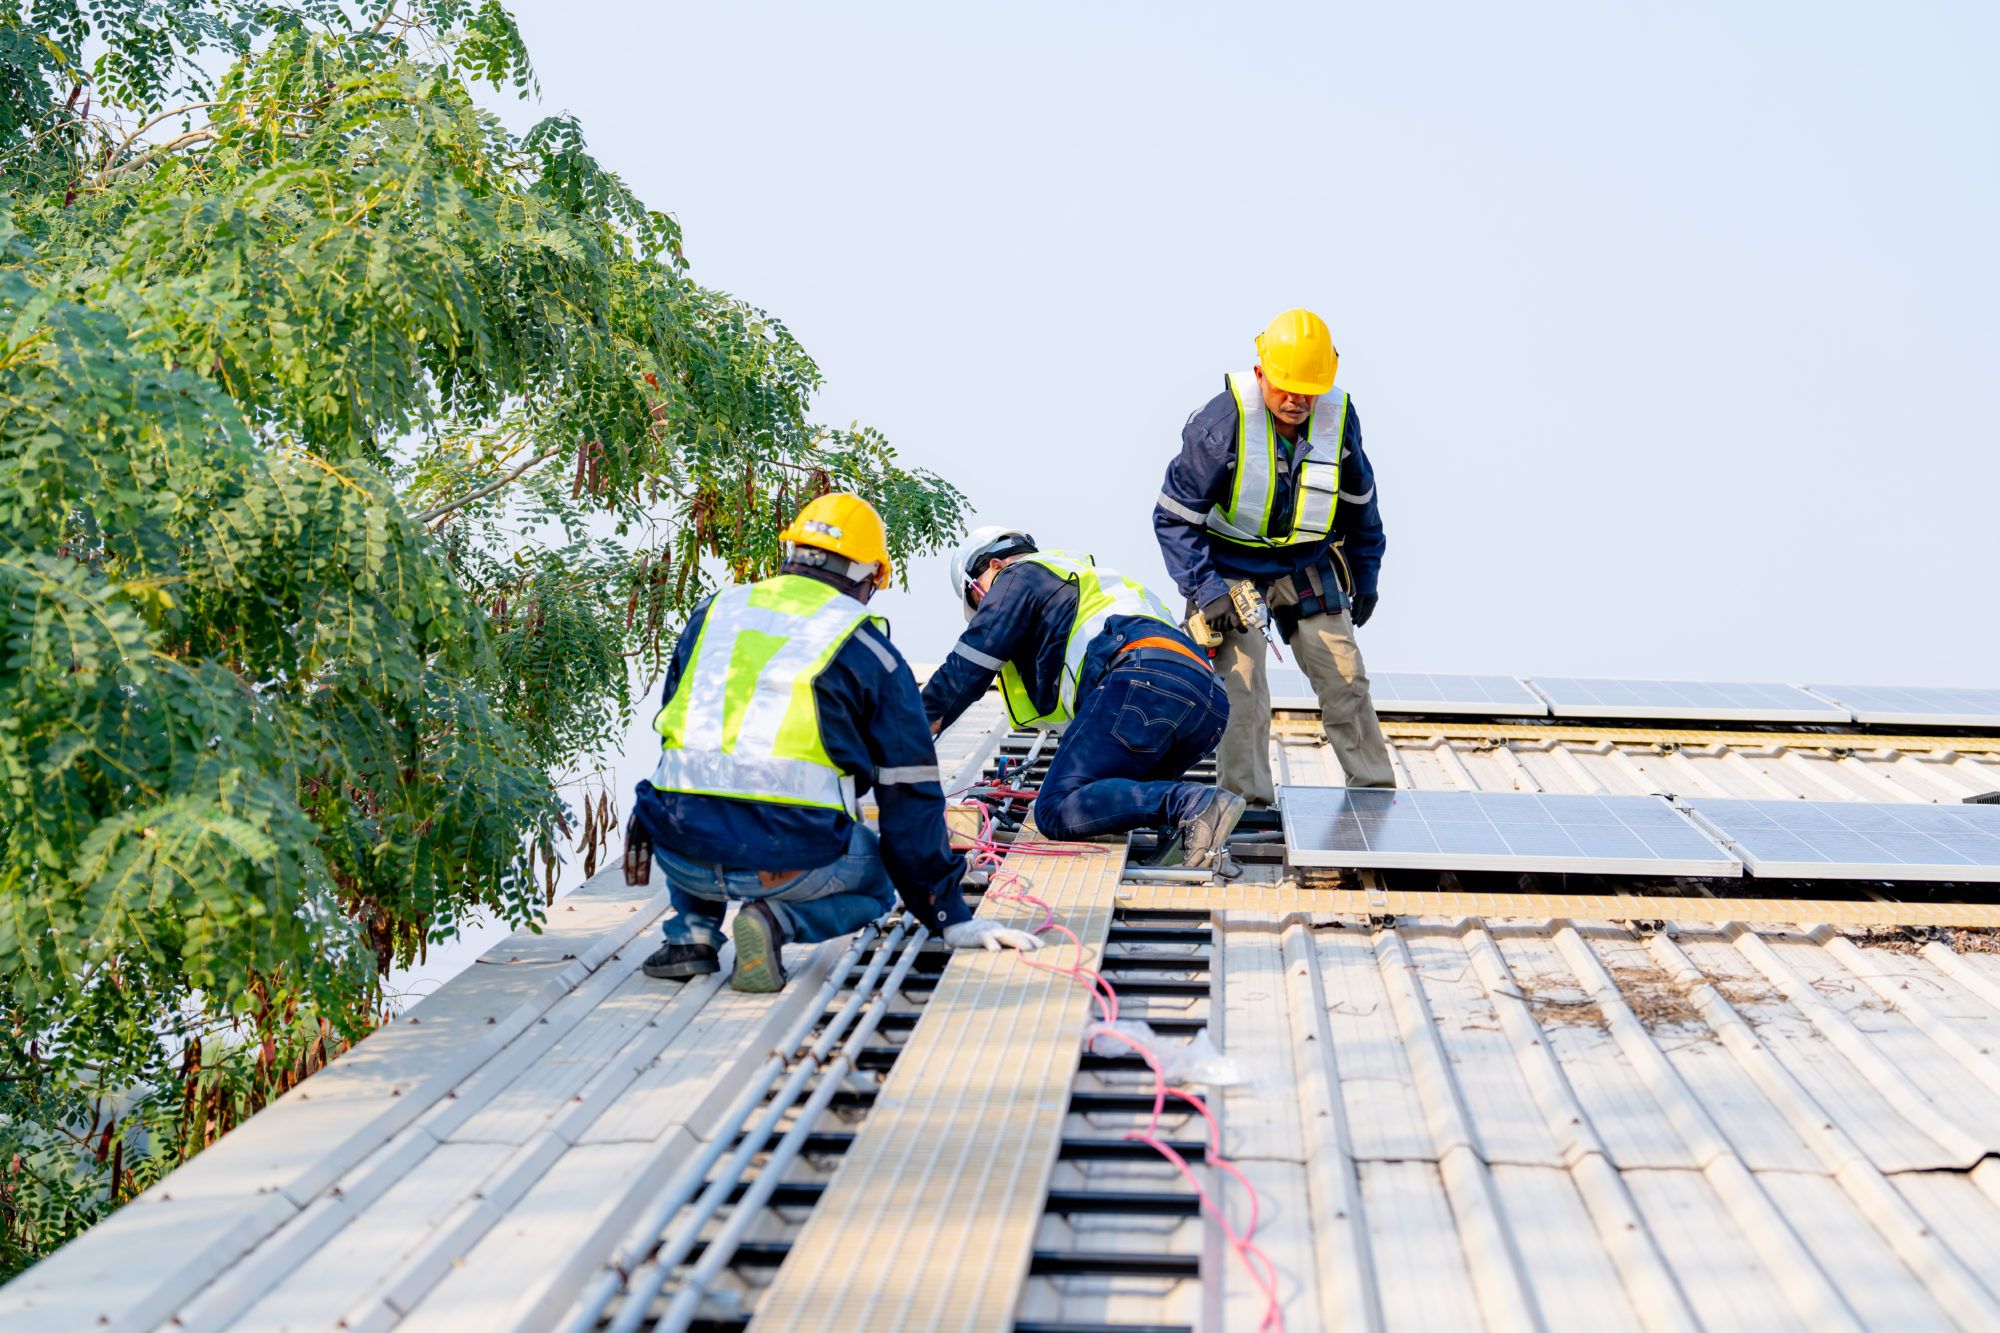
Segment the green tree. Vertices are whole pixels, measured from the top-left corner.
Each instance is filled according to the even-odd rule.
[[[934,475],[903,469],[879,433],[811,424],[818,369],[777,320],[688,278],[679,229],[591,157],[574,120],[552,117],[517,137],[476,104],[473,82],[528,92],[535,81],[514,20],[495,2],[400,0],[364,9],[318,0],[292,6],[196,0],[0,0],[0,697],[0,1272],[29,1262],[364,1034],[380,1002],[379,978],[480,910],[531,923],[544,903],[568,817],[558,782],[624,732],[634,671],[658,662],[683,614],[721,577],[762,577],[776,565],[778,528],[803,499],[836,487],[866,494],[887,517],[898,565],[959,531],[964,497]],[[586,840],[609,834],[612,810],[584,799]]]

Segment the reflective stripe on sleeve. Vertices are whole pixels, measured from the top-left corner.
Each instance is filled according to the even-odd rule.
[[[893,653],[867,629],[863,628],[856,631],[854,637],[871,650],[885,670],[893,673],[896,667],[896,659]]]
[[[1177,501],[1162,491],[1158,498],[1157,505],[1169,513],[1189,523],[1200,524],[1205,522],[1207,515],[1206,511],[1197,511]]]
[[[983,669],[997,671],[1003,668],[1005,664],[1001,659],[995,658],[970,647],[962,640],[954,644],[953,652],[965,658]]]
[[[1338,493],[1341,501],[1352,504],[1366,504],[1373,498],[1373,488],[1368,491],[1358,495],[1342,491]]]
[[[909,785],[928,782],[932,783],[941,782],[940,771],[938,765],[915,765],[913,766],[885,767],[877,769],[875,777],[878,785]]]

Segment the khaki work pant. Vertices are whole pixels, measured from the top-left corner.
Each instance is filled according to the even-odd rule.
[[[1322,728],[1352,786],[1394,787],[1395,779],[1386,744],[1370,695],[1367,678],[1348,611],[1335,615],[1319,614],[1301,619],[1287,648],[1310,682],[1321,705]],[[1216,752],[1219,784],[1258,805],[1276,802],[1269,757],[1271,711],[1266,664],[1267,644],[1260,632],[1226,632],[1213,662],[1226,687],[1230,708],[1229,723]]]

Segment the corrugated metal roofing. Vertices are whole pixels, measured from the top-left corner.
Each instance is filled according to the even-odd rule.
[[[1701,927],[1642,938],[1623,928],[1563,921],[1418,920],[1375,931],[1361,921],[1232,912],[1218,934],[1224,1047],[1252,1061],[1259,1082],[1223,1098],[1236,1157],[1253,1163],[1274,1251],[1313,1257],[1285,1273],[1288,1328],[1993,1328],[2000,1315],[2000,1075],[2000,960],[1984,952],[1864,946],[1830,931]],[[1223,1282],[1241,1288],[1242,1271],[1226,1267]]]
[[[1291,877],[1272,844],[1243,844],[1249,874],[1227,887],[1122,885],[1101,963],[1132,1015],[1179,1039],[1206,1025],[1249,1080],[1217,1096],[1227,1152],[1258,1190],[1259,1243],[1277,1266],[1288,1329],[2000,1328],[2000,961],[1974,933],[1924,940],[1773,921],[1774,902],[1756,904],[1760,925],[1705,916],[1643,935],[1625,920],[1675,911],[1670,898],[1599,899],[1620,921],[1532,914],[1594,900],[1318,886]],[[543,936],[518,936],[92,1232],[0,1292],[0,1324],[12,1329],[559,1328],[591,1291],[615,1292],[651,1245],[632,1225],[708,1145],[736,1143],[722,1111],[814,1013],[813,971],[845,971],[843,943],[792,952],[805,977],[778,998],[647,982],[635,972],[665,895],[626,888],[613,871],[565,901]],[[2000,738],[1828,731],[1647,731],[1572,723],[1389,720],[1399,785],[1425,790],[1948,803],[2000,787]],[[1130,1061],[1086,1055],[1074,1075],[1027,1273],[1009,1299],[1017,1328],[1255,1329],[1264,1301],[1170,1169],[1122,1140],[1150,1107],[1150,1077]],[[772,1124],[809,1146],[779,1164],[696,1328],[742,1327],[852,1151],[861,1152],[880,1075],[924,1026],[919,1000],[961,964],[930,956],[897,990],[884,1031],[804,1120],[781,1107]],[[939,743],[954,789],[1001,751],[1022,761],[1032,748],[988,701]],[[1272,750],[1280,782],[1338,783],[1339,769],[1308,719],[1280,717]],[[890,1241],[868,1271],[940,1291],[941,1326],[953,1325],[952,1264],[900,1265]],[[1162,1132],[1199,1161],[1200,1123],[1171,1113]],[[720,1218],[685,1236],[694,1259],[732,1222],[726,1201]],[[1208,1172],[1239,1225],[1249,1196]],[[1465,914],[1462,904],[1505,902],[1530,914]],[[809,1288],[786,1307],[810,1324]]]

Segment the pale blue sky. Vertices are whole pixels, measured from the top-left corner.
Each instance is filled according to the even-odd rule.
[[[1996,17],[1982,7],[1698,4],[1195,6],[1093,3],[1039,6],[525,3],[516,8],[541,72],[542,104],[506,116],[575,111],[599,155],[684,225],[696,276],[771,309],[797,332],[828,374],[820,416],[879,425],[908,459],[954,478],[982,512],[1169,590],[1150,528],[1150,505],[1184,418],[1252,357],[1251,338],[1282,307],[1307,304],[1331,324],[1379,478],[1390,543],[1380,612],[1362,642],[1375,668],[2000,685],[1996,276]],[[909,656],[937,659],[957,629],[937,561],[884,601]]]
[[[1375,669],[2000,685],[2000,434],[1994,404],[2000,340],[1999,22],[1990,8],[1903,5],[1175,6],[704,5],[526,0],[516,8],[542,76],[540,105],[495,104],[517,127],[556,109],[576,112],[600,156],[684,225],[696,276],[772,310],[797,332],[828,374],[820,418],[882,427],[908,460],[952,477],[990,520],[1027,527],[1048,546],[1090,552],[1173,598],[1151,534],[1150,505],[1185,418],[1253,357],[1251,339],[1278,310],[1303,303],[1328,319],[1377,469],[1390,540],[1380,611],[1361,639]],[[913,592],[877,598],[913,661],[941,659],[960,626],[938,559],[918,567]],[[649,700],[609,768],[622,810],[658,755]],[[406,976],[422,992],[502,933],[488,926]]]

